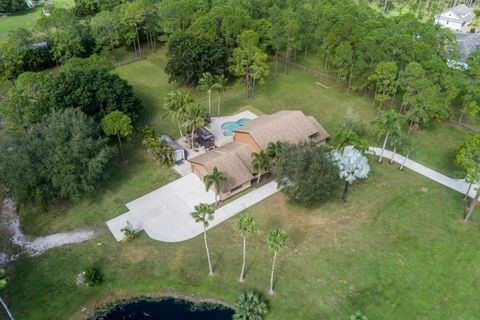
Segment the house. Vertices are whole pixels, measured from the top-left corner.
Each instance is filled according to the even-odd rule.
[[[314,117],[304,115],[302,111],[297,111],[283,110],[271,115],[261,116],[247,123],[234,131],[234,141],[236,142],[248,144],[255,153],[267,147],[270,142],[283,141],[281,142],[297,143],[311,139],[318,143],[324,143],[329,135],[321,125],[316,121]]]
[[[203,181],[205,176],[211,174],[215,167],[225,175],[227,179],[219,195],[220,200],[224,200],[235,194],[244,190],[251,186],[251,182],[254,178],[254,171],[252,167],[252,151],[248,145],[234,142],[230,142],[220,147],[204,153],[189,160],[191,164],[192,172],[196,174]]]
[[[454,33],[457,41],[458,57],[453,55],[448,59],[447,63],[450,68],[458,70],[467,70],[469,67],[468,62],[468,58],[474,53],[480,49],[480,33]]]
[[[475,17],[475,13],[474,13],[473,9],[463,4],[462,4],[455,7],[447,9],[447,10],[435,16],[435,23],[455,31],[459,31],[466,26],[470,25]]]
[[[271,115],[263,115],[250,121],[234,131],[233,141],[217,148],[190,159],[192,172],[198,176],[203,181],[204,177],[212,173],[215,167],[225,175],[227,179],[219,195],[220,199],[224,200],[250,187],[257,174],[252,166],[252,153],[266,149],[269,143],[279,141],[291,143],[298,143],[311,140],[321,144],[325,143],[330,134],[318,123],[314,117],[307,116],[301,111],[284,110]]]

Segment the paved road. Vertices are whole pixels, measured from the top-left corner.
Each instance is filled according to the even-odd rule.
[[[453,179],[427,167],[409,159],[407,159],[404,166],[428,178],[452,189],[458,192],[465,194],[467,191],[469,184],[463,179]],[[397,153],[394,157],[394,162],[401,164],[405,161],[405,157]],[[380,155],[382,149],[377,147],[370,147],[368,150],[378,156]],[[383,156],[384,158],[391,159],[393,155],[393,151],[385,150]],[[477,186],[473,185],[469,193],[469,196],[474,199],[476,192],[475,190]]]

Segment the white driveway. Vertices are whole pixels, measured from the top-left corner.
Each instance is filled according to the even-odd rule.
[[[121,229],[127,225],[127,221],[131,223],[135,229],[144,230],[153,239],[170,242],[189,239],[192,232],[191,228],[194,228],[194,221],[190,215],[196,205],[200,203],[213,203],[215,196],[212,191],[206,192],[203,182],[194,174],[189,174],[126,204],[129,212],[108,221],[107,225],[118,242],[124,237]]]
[[[215,196],[212,191],[206,192],[203,182],[194,174],[190,174],[139,198],[126,205],[130,211],[126,213],[108,221],[107,225],[117,241],[122,240],[123,236],[121,229],[127,225],[127,221],[131,223],[135,229],[144,230],[151,239],[168,242],[178,242],[187,240],[195,237],[203,232],[203,224],[195,222],[191,215],[196,204],[203,203],[213,204]],[[214,220],[210,222],[210,228],[215,226],[253,205],[272,195],[278,191],[276,182],[272,182],[254,190],[216,210]]]

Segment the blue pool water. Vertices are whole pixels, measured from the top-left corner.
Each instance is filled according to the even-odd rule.
[[[239,128],[244,125],[252,119],[246,118],[242,118],[236,121],[230,121],[224,122],[221,126],[222,130],[227,130],[222,133],[226,136],[232,136],[233,134],[232,130],[233,131]]]

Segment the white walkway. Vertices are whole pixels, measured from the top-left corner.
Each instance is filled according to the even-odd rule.
[[[414,161],[407,159],[404,166],[428,178],[452,189],[463,194],[467,192],[469,184],[463,179],[453,179],[446,176]],[[394,157],[394,162],[402,164],[405,159],[401,154],[396,153]],[[377,147],[370,147],[369,150],[372,153],[378,156],[380,155],[382,149]],[[393,155],[393,151],[385,150],[383,156],[383,157],[387,159],[391,159]],[[474,198],[476,193],[475,189],[479,186],[473,185],[469,193],[469,197]]]
[[[203,232],[203,227],[201,223],[196,223],[191,216],[195,205],[202,203],[214,204],[214,195],[212,191],[206,192],[203,182],[195,174],[190,174],[131,202],[126,205],[130,211],[107,222],[107,225],[118,242],[124,237],[121,229],[127,225],[127,221],[131,223],[135,229],[144,230],[150,238],[160,241],[169,242],[178,242],[187,240],[195,237]],[[214,220],[209,224],[211,228],[273,194],[277,191],[277,185],[273,182],[252,191],[247,194],[216,210]]]

